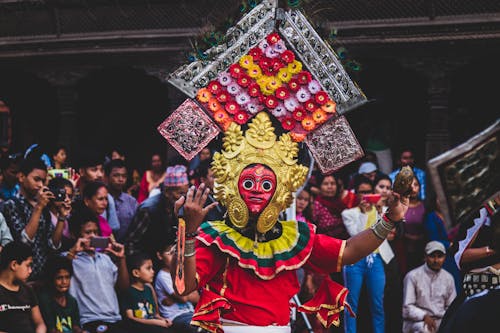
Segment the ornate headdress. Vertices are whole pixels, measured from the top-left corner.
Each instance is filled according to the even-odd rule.
[[[267,113],[261,112],[256,115],[249,125],[248,130],[244,134],[239,125],[232,123],[227,130],[223,139],[223,150],[219,153],[215,153],[212,166],[216,179],[215,197],[223,205],[227,207],[230,220],[233,225],[239,228],[245,227],[249,217],[248,208],[240,196],[237,184],[241,171],[249,165],[259,163],[266,165],[275,173],[277,180],[277,188],[270,202],[261,214],[257,222],[257,232],[264,233],[268,231],[276,224],[279,213],[290,205],[293,199],[292,193],[298,189],[304,182],[307,176],[308,168],[297,163],[297,158],[299,149],[297,143],[292,140],[290,134],[286,133],[277,138],[275,130]]]

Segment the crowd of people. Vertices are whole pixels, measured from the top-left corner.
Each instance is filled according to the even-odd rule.
[[[178,219],[173,204],[187,194],[189,186],[202,184],[214,193],[214,173],[211,168],[212,152],[206,147],[190,164],[166,163],[161,153],[151,155],[151,167],[142,174],[127,164],[123,153],[117,150],[104,157],[91,150],[81,152],[79,160],[69,165],[67,148],[60,146],[51,153],[34,150],[24,154],[4,154],[1,159],[0,209],[0,332],[198,332],[198,328],[190,324],[200,293],[196,291],[181,297],[175,291],[171,275]],[[301,190],[296,193],[296,220],[315,225],[317,233],[344,240],[372,227],[387,208],[386,202],[396,175],[401,167],[410,166],[415,173],[405,223],[399,224],[378,248],[361,260],[329,276],[349,289],[347,301],[356,317],[346,310],[339,328],[324,329],[314,315],[297,321],[296,331],[308,332],[307,321],[315,332],[437,332],[440,322],[457,295],[462,295],[462,277],[452,249],[468,230],[447,230],[435,196],[429,186],[425,171],[415,166],[412,149],[401,151],[398,168],[388,175],[380,171],[375,155],[368,155],[351,175],[332,174],[324,175],[316,171]],[[483,264],[488,266],[499,262],[495,247],[487,241],[476,246],[471,260],[464,252],[475,240],[460,246],[466,263],[485,258],[494,260]],[[326,275],[302,270],[300,300],[306,303],[320,286]],[[207,214],[206,220],[223,220],[227,213],[219,204]],[[208,195],[206,205],[215,202],[213,195]],[[470,286],[468,297],[477,292]],[[56,170],[67,170],[66,174],[58,175]]]

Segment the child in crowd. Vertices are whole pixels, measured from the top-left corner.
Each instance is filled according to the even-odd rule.
[[[157,274],[155,282],[155,289],[158,296],[159,309],[162,317],[171,319],[173,323],[172,329],[177,333],[186,333],[197,332],[197,327],[190,325],[194,311],[192,303],[197,303],[199,299],[199,295],[197,291],[195,291],[187,296],[179,296],[175,294],[171,274],[171,269],[174,269],[173,265],[174,251],[175,245],[164,245],[161,250],[157,252],[158,259],[161,260],[162,268]]]
[[[116,291],[126,291],[129,286],[129,277],[125,259],[124,246],[111,240],[104,250],[105,253],[98,252],[91,246],[93,237],[100,235],[98,217],[87,209],[72,214],[69,223],[71,233],[77,240],[75,244],[66,254],[67,259],[71,259],[74,273],[71,279],[70,293],[77,301],[80,312],[81,323],[84,329],[92,333],[120,333],[129,332],[121,319],[120,310]]]
[[[39,307],[37,298],[33,290],[25,284],[32,271],[33,256],[31,247],[19,241],[15,241],[5,245],[0,256],[0,332],[33,333],[46,333],[46,328]]]
[[[69,259],[60,256],[56,256],[48,259],[46,281],[45,287],[39,295],[40,307],[42,315],[49,333],[84,333],[80,326],[80,318],[78,305],[75,298],[68,294],[70,284],[70,280],[73,273],[72,263]]]
[[[312,204],[310,188],[305,186],[297,195],[296,200],[296,221],[307,222],[312,223]]]
[[[152,260],[146,254],[138,253],[130,257],[128,263],[131,280],[131,285],[124,295],[121,305],[130,326],[135,332],[154,333],[170,332],[166,329],[171,326],[172,322],[168,319],[163,318],[159,315],[158,310],[155,293],[151,285],[154,278],[154,273]]]

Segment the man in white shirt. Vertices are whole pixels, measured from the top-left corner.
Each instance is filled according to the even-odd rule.
[[[447,309],[456,296],[453,276],[442,268],[446,255],[446,251],[444,245],[437,241],[430,241],[425,248],[425,264],[409,272],[404,279],[403,316],[403,333],[426,333],[436,332]]]

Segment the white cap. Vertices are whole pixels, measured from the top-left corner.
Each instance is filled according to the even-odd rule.
[[[433,252],[438,251],[443,252],[441,253],[446,254],[446,250],[444,246],[441,242],[437,241],[431,241],[427,243],[425,247],[425,253],[428,255],[432,254]]]
[[[361,164],[358,171],[359,174],[363,174],[370,173],[377,170],[377,166],[374,163],[370,162],[365,162]]]

